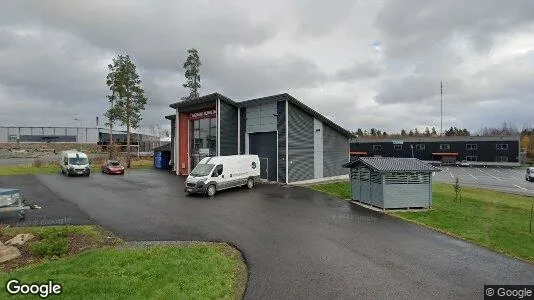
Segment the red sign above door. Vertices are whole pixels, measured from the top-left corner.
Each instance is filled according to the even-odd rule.
[[[216,111],[215,109],[211,109],[209,110],[194,112],[190,113],[189,115],[189,119],[191,120],[207,118],[212,118],[216,117]]]

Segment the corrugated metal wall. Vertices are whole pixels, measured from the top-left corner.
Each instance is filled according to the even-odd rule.
[[[288,145],[289,159],[289,171],[288,169],[289,182],[313,179],[314,175],[314,118],[297,107],[289,103],[288,120],[288,137],[289,141]]]
[[[246,154],[246,144],[245,146],[246,140],[246,107],[241,107],[240,110],[240,154]]]
[[[269,132],[277,130],[277,120],[276,116],[277,110],[277,105],[274,101],[269,103],[252,106],[247,107],[246,112],[246,132],[250,133],[259,132]]]
[[[350,161],[349,146],[349,138],[323,123],[323,164],[324,168],[323,173],[323,177],[328,177],[348,174],[348,169],[343,167],[344,164]]]
[[[237,108],[223,101],[220,101],[220,116],[218,116],[220,119],[220,155],[237,155],[238,126],[237,123]]]
[[[277,119],[278,141],[278,182],[285,182],[286,180],[286,120],[286,116],[285,111],[286,105],[286,101],[277,101],[277,112],[278,116]]]

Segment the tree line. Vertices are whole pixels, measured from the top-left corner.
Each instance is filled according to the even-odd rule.
[[[435,128],[435,127],[430,128],[425,126],[425,129],[420,132],[418,128],[408,130],[404,129],[397,133],[388,134],[387,132],[374,128],[369,129],[371,130],[363,130],[359,128],[351,133],[354,135],[360,137],[372,137],[401,136],[418,137],[422,137],[426,136],[428,137],[435,136],[439,136]],[[442,133],[446,136],[470,136],[471,134],[466,128],[462,129],[456,127],[452,127]]]
[[[108,149],[111,159],[113,154],[112,150],[113,144],[113,128],[117,123],[122,126],[126,126],[127,140],[127,158],[126,167],[130,169],[131,163],[131,131],[139,128],[142,118],[142,113],[147,105],[148,99],[142,86],[142,81],[137,71],[137,68],[130,56],[126,54],[118,54],[107,67],[109,72],[106,78],[106,84],[111,92],[106,96],[109,103],[109,106],[104,115],[107,119],[106,127],[109,126],[110,137]],[[189,90],[189,95],[181,99],[186,100],[195,99],[199,97],[200,81],[199,69],[201,64],[197,49],[188,49],[186,59],[182,66],[185,70],[184,75],[187,81],[181,85]],[[158,128],[153,131],[163,131]],[[162,135],[169,135],[166,131]]]

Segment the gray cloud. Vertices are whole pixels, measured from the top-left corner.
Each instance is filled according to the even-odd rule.
[[[371,61],[368,61],[364,63],[356,63],[349,67],[338,70],[334,76],[334,79],[342,81],[349,81],[356,80],[373,78],[377,77],[384,71],[382,67]]]
[[[143,125],[169,123],[162,117],[172,112],[168,105],[188,93],[181,85],[183,81],[182,66],[188,48],[198,48],[201,58],[202,94],[218,91],[236,100],[284,92],[290,93],[348,129],[379,127],[389,132],[406,128],[439,125],[439,82],[444,81],[444,125],[476,129],[510,120],[521,126],[532,121],[527,112],[534,110],[534,87],[530,82],[534,69],[533,40],[534,2],[526,0],[510,2],[490,0],[430,2],[422,0],[342,1],[333,5],[324,1],[274,0],[267,4],[261,1],[160,1],[156,3],[146,0],[47,1],[7,0],[0,11],[0,117],[2,124],[76,126],[72,116],[80,114],[88,125],[107,108],[106,66],[117,53],[130,53],[138,67],[149,101],[144,117]],[[380,42],[380,51],[372,51],[373,40]]]

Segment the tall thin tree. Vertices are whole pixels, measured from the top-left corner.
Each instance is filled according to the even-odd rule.
[[[135,65],[128,55],[120,55],[113,60],[113,63],[108,66],[109,70],[109,78],[113,87],[115,94],[113,116],[122,123],[120,125],[126,125],[127,133],[127,168],[131,167],[131,130],[138,128],[142,119],[141,113],[145,108],[147,101],[144,90],[141,87],[142,80],[138,74]]]
[[[199,90],[201,86],[200,82],[200,78],[199,71],[201,64],[199,55],[196,49],[192,48],[187,50],[188,55],[186,60],[183,65],[183,67],[185,70],[186,83],[182,86],[189,89],[189,95],[181,99],[197,99],[199,96]]]

